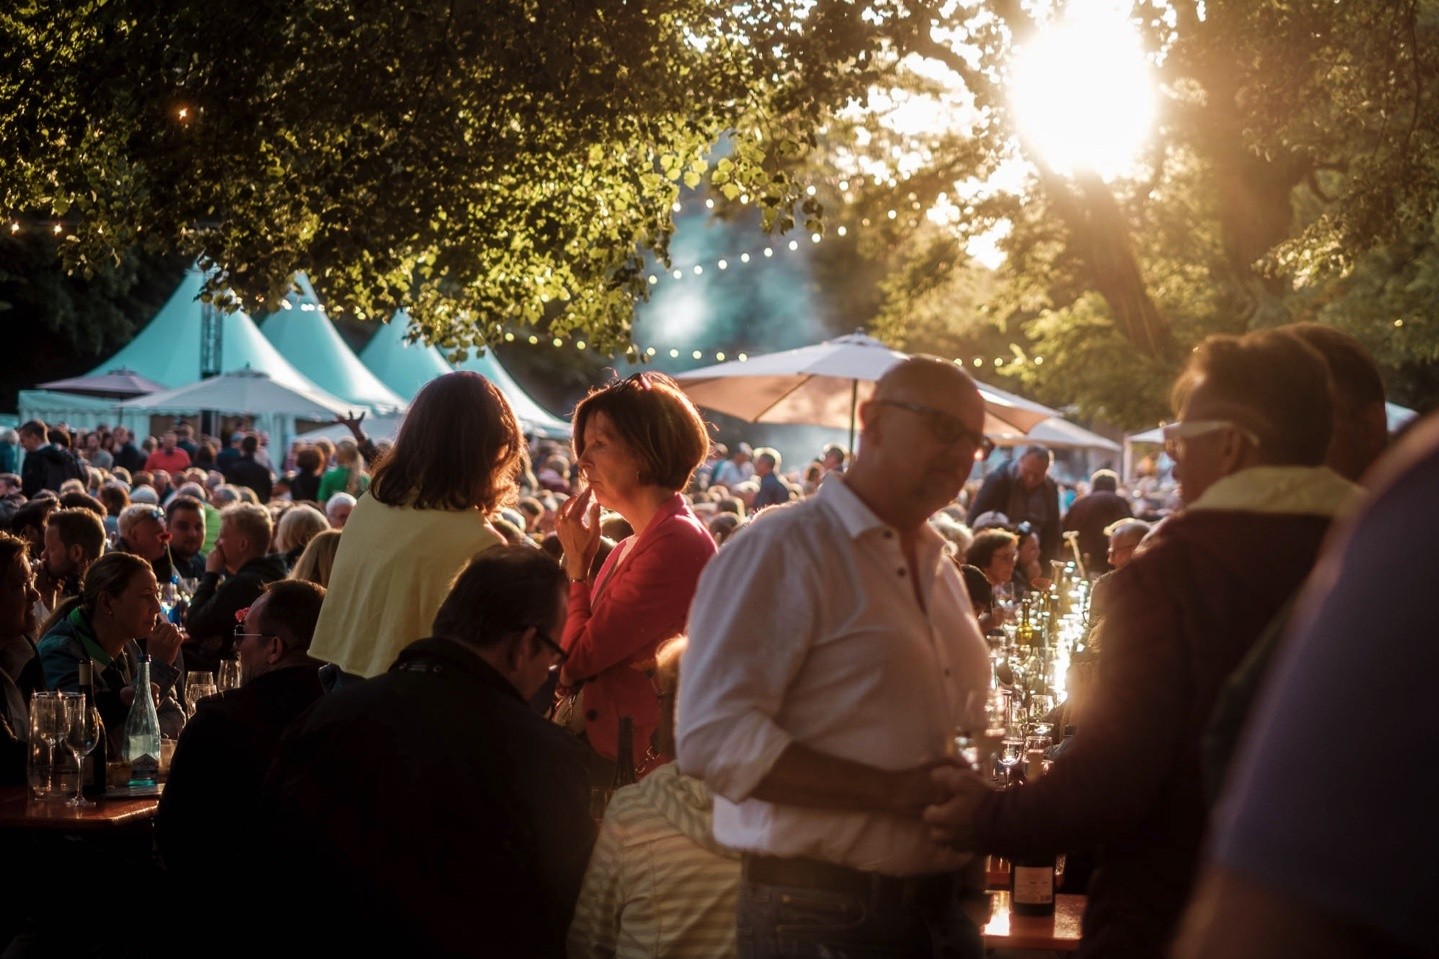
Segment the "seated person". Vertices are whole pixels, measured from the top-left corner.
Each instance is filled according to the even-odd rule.
[[[178,742],[159,809],[156,838],[166,864],[182,885],[193,879],[209,898],[232,864],[229,855],[244,838],[233,830],[245,829],[255,809],[264,775],[275,755],[283,730],[321,694],[317,662],[307,655],[325,592],[319,585],[299,580],[285,580],[266,584],[235,632],[243,686],[201,700]],[[216,827],[224,824],[226,842],[214,842]],[[210,912],[198,902],[193,911]]]
[[[237,503],[222,509],[219,538],[206,560],[206,571],[192,599],[185,621],[189,636],[186,645],[187,661],[191,669],[215,671],[221,659],[232,658],[234,629],[237,614],[254,603],[267,583],[286,578],[288,570],[281,555],[268,553],[274,527],[269,512],[263,507],[253,504]]]
[[[740,874],[739,854],[716,843],[712,831],[713,800],[704,782],[681,773],[672,761],[653,770],[641,782],[619,789],[610,801],[585,877],[568,936],[568,959],[585,959],[623,955],[650,956],[675,955],[722,958],[736,954],[735,914]],[[667,642],[657,652],[653,681],[662,706],[655,744],[660,755],[674,756],[675,695],[686,639],[682,635]]]

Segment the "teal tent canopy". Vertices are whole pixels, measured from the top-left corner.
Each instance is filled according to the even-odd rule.
[[[428,381],[452,371],[450,365],[437,349],[422,342],[407,342],[405,338],[410,328],[411,321],[407,312],[401,309],[386,323],[382,325],[360,354],[360,361],[393,392],[408,402]]]
[[[328,318],[308,277],[302,273],[295,276],[295,285],[280,309],[265,319],[261,327],[263,335],[306,376],[324,391],[359,407],[367,407],[378,412],[403,409],[406,401],[387,386],[359,360],[341,338]]]
[[[493,351],[487,351],[483,356],[473,353],[464,361],[456,365],[456,369],[479,373],[496,386],[509,402],[516,417],[527,431],[549,438],[558,439],[568,439],[571,431],[569,423],[555,416],[541,406],[526,393],[504,368]]]

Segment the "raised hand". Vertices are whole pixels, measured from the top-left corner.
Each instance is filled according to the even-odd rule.
[[[600,535],[600,506],[591,489],[586,488],[583,492],[567,500],[557,513],[555,529],[563,549],[567,573],[571,579],[582,579],[587,578],[590,567],[598,550]]]

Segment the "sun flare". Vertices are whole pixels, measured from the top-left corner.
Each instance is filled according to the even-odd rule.
[[[1048,165],[1064,175],[1088,170],[1107,178],[1126,173],[1152,131],[1156,107],[1155,78],[1139,37],[1128,17],[1131,4],[1102,0],[1071,0],[1062,16],[1018,49],[1010,65],[1011,102],[1024,139]]]

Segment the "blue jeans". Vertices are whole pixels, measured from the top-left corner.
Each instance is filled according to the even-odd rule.
[[[856,893],[744,881],[740,885],[737,913],[738,956],[742,959],[919,959],[978,959],[983,956],[982,939],[956,884],[953,894],[935,902],[904,902]]]

